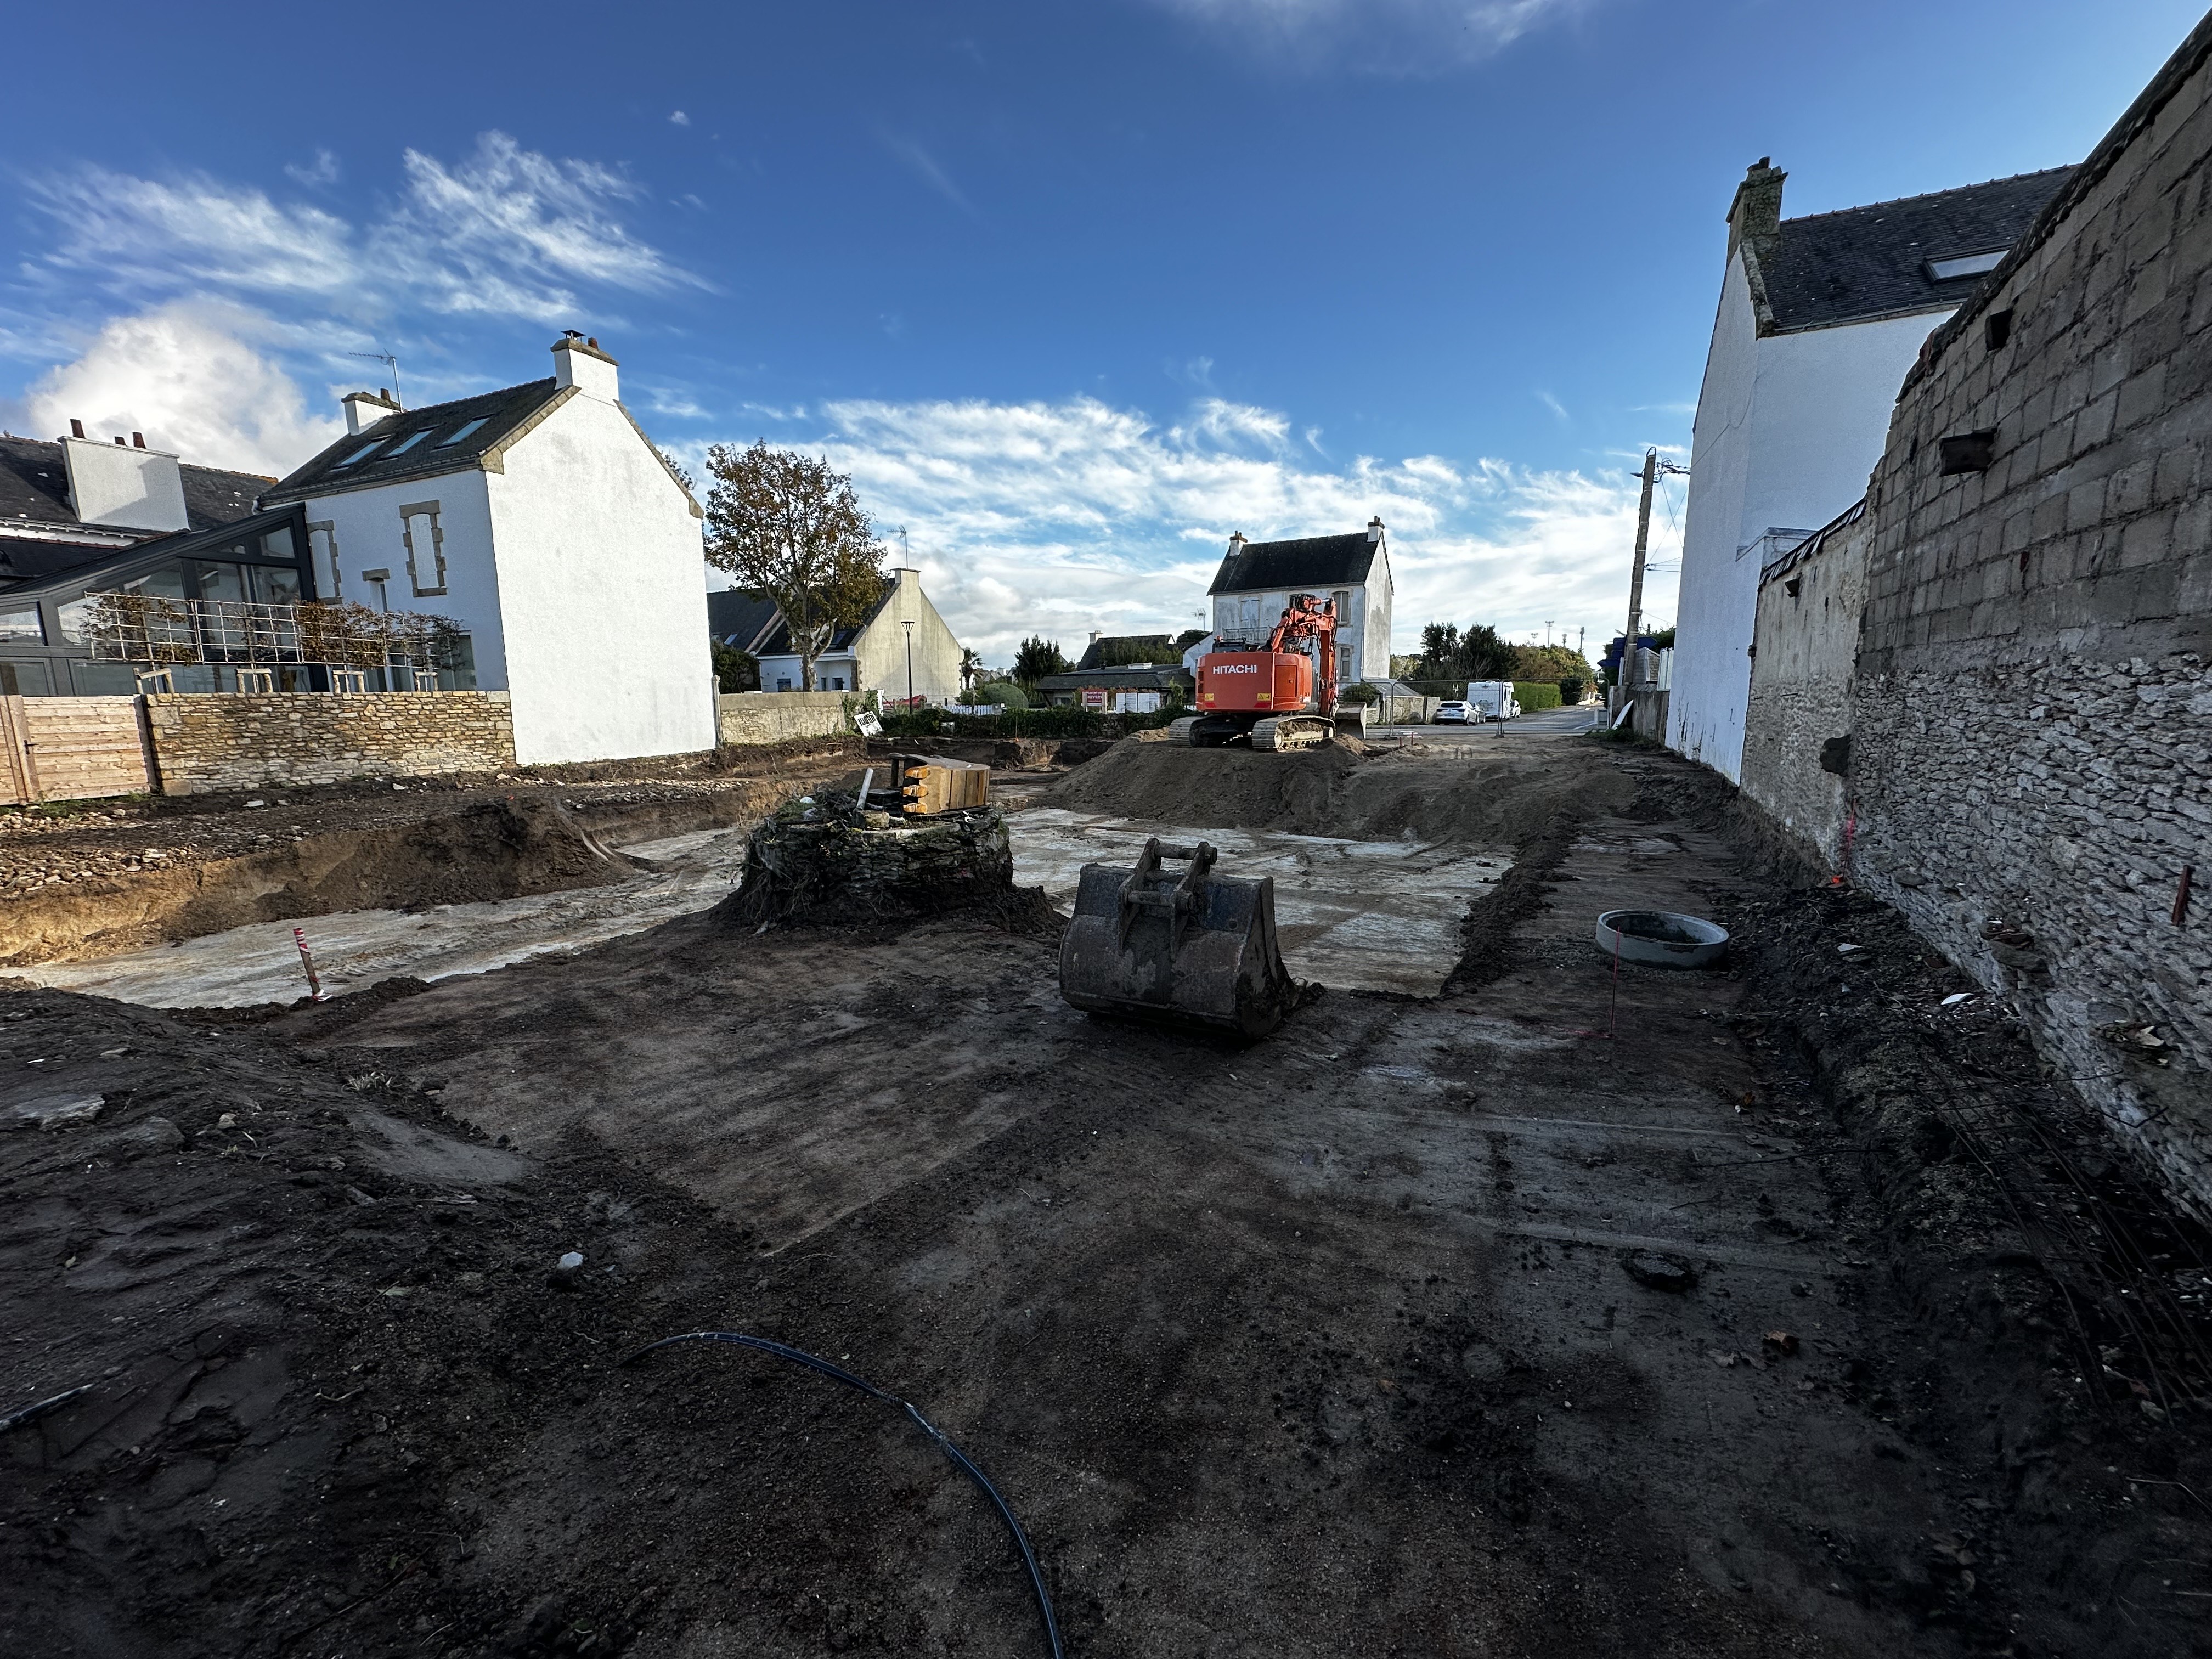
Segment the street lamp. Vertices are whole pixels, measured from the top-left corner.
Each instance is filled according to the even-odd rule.
[[[912,650],[913,636],[916,621],[911,619],[903,621],[902,625],[905,631],[908,689],[908,706],[910,713],[915,707]]]

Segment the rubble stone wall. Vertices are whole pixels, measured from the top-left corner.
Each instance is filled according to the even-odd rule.
[[[1855,874],[1994,993],[2011,997],[2047,1054],[2200,1212],[2212,1214],[2212,910],[2201,884],[2212,876],[2212,21],[2202,24],[1976,298],[1936,335],[1902,393],[1869,498],[1875,524],[1854,695]],[[1944,476],[1942,439],[1995,432],[1987,470]],[[2175,905],[2188,866],[2200,885],[2180,921]]]
[[[1853,672],[1865,599],[1865,564],[1871,526],[1857,508],[1765,574],[1759,596],[1745,731],[1741,787],[1784,831],[1832,872],[1842,866],[1849,817],[1844,771],[1848,769]]]
[[[337,782],[356,777],[399,777],[505,770],[516,764],[508,695],[492,692],[161,695],[146,697],[147,718],[163,793],[176,795]]]
[[[851,731],[845,693],[817,692],[746,692],[719,695],[719,739],[724,744],[766,744],[790,739],[836,735]]]

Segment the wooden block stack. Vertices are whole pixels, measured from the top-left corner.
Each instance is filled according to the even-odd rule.
[[[894,757],[902,781],[903,811],[908,816],[934,816],[949,811],[988,805],[988,766],[946,757],[903,755]]]

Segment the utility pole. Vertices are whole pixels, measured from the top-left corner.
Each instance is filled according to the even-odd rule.
[[[1642,617],[1643,592],[1653,494],[1659,467],[1657,451],[1655,447],[1648,448],[1641,475],[1641,493],[1632,567],[1629,607],[1618,689],[1623,701],[1633,695],[1638,673],[1637,640]]]

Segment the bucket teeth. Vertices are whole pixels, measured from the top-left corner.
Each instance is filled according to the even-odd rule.
[[[1272,878],[1243,881],[1214,873],[1217,853],[1209,842],[1174,846],[1152,838],[1132,871],[1092,863],[1081,872],[1073,918],[1062,939],[1060,981],[1064,999],[1079,1008],[1219,1030],[1255,1039],[1276,1029],[1295,1000],[1297,989],[1281,957],[1276,934]]]

